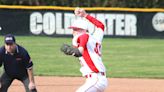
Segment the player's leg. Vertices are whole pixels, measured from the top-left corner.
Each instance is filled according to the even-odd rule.
[[[0,88],[0,92],[7,92],[7,91],[13,80],[12,78],[11,78],[4,72],[1,77],[0,80],[1,87]]]
[[[87,87],[82,86],[75,92],[104,92],[102,91],[101,91],[95,87],[93,86],[87,89],[85,88]]]
[[[91,74],[91,76],[87,78],[85,82],[76,92],[99,92],[97,88],[95,87],[97,84],[99,80],[97,76],[98,75],[95,75]]]
[[[95,87],[91,87],[93,88],[90,88],[86,91],[84,92],[105,92],[103,91],[102,91]]]
[[[26,92],[30,92],[29,87],[28,89],[29,81],[28,77],[24,77],[24,78],[20,80],[23,84],[25,88]]]
[[[91,84],[91,82],[87,82],[79,88],[76,92],[104,92],[104,89],[99,88],[97,87],[97,83],[95,81],[95,84]],[[92,83],[93,83],[93,82],[92,81]]]
[[[30,90],[28,86],[29,84],[29,78],[27,77],[23,77],[25,78],[21,79],[21,81],[24,85],[26,92],[37,92],[37,90],[36,89],[32,89]]]
[[[93,73],[92,72],[91,77],[87,78],[85,84],[80,87],[76,92],[104,92],[104,91],[108,84],[108,81],[106,77],[101,75],[95,74],[97,73]]]
[[[103,76],[99,75],[98,76],[99,81],[98,82],[95,86],[99,91],[97,92],[104,92],[105,89],[108,85],[108,81],[106,77],[107,76]]]

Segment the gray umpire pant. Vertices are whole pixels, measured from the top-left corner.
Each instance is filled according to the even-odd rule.
[[[8,89],[12,82],[13,82],[14,78],[9,77],[5,72],[4,72],[1,77],[0,80],[1,85],[0,90],[0,92],[7,92]],[[26,77],[22,79],[17,79],[20,80],[22,82],[25,88],[26,92],[31,92],[28,87],[29,83],[29,79],[30,78]],[[33,92],[37,92],[36,89],[35,91],[31,91]]]

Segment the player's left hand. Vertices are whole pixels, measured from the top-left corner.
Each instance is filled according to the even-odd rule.
[[[31,90],[36,89],[35,83],[31,82],[29,84],[29,89]]]

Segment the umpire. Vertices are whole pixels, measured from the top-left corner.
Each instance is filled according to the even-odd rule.
[[[4,71],[1,77],[0,78],[0,92],[7,92],[8,89],[14,79],[16,79],[22,82],[23,83],[26,90],[26,92],[37,92],[34,80],[33,69],[33,64],[29,55],[25,48],[17,44],[16,45],[16,41],[14,35],[10,34],[7,34],[4,38],[5,45],[0,48],[0,68],[3,64],[4,68]]]

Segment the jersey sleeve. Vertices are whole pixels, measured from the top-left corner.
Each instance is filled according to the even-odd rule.
[[[105,28],[104,24],[95,18],[89,15],[87,15],[86,18],[88,20],[94,25],[96,26],[95,31],[93,34],[93,36],[96,40],[97,39],[98,42],[101,42],[103,38],[104,34],[104,30]]]
[[[3,45],[0,49],[0,66],[1,68],[3,61],[3,57],[5,56],[3,56],[5,52],[5,47]]]
[[[24,56],[25,68],[28,69],[32,67],[33,65],[33,63],[30,56],[27,51],[25,51]]]
[[[0,68],[2,65],[2,56],[3,58],[2,53],[2,48],[0,48]]]
[[[80,36],[79,37],[78,39],[79,47],[83,47],[85,50],[86,46],[87,42],[88,42],[89,36],[88,34],[84,34]]]
[[[104,31],[104,24],[95,18],[89,15],[87,15],[86,18],[87,19],[98,28],[102,29],[100,30],[103,31]]]

